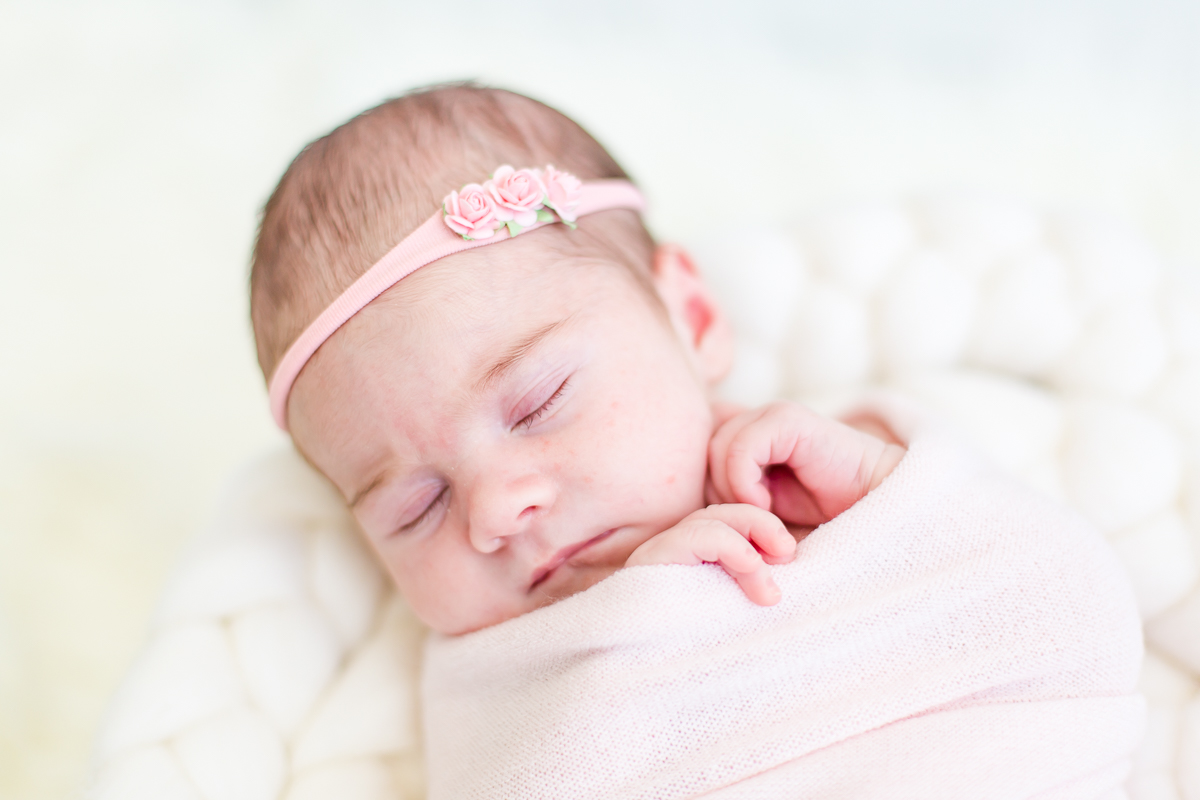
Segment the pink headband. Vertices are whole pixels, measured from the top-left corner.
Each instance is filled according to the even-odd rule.
[[[473,248],[510,239],[522,232],[561,221],[574,229],[575,218],[600,211],[619,208],[643,211],[645,200],[637,188],[626,180],[610,179],[582,183],[572,175],[552,168],[515,170],[509,166],[501,166],[485,184],[470,184],[444,198],[443,208],[395,246],[330,304],[300,335],[277,365],[268,387],[272,415],[280,428],[287,431],[287,401],[294,381],[313,354],[341,326],[383,292],[419,268],[447,256]]]

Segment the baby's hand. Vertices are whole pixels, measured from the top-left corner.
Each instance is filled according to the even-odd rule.
[[[626,566],[674,564],[694,565],[702,563],[718,563],[736,580],[750,600],[760,605],[772,605],[779,601],[781,594],[766,565],[786,563],[795,556],[796,541],[777,517],[766,510],[743,504],[716,504],[692,513],[676,525],[644,542],[627,559]]]
[[[878,486],[904,456],[905,449],[820,415],[800,405],[783,402],[735,414],[719,425],[709,446],[710,501],[747,503],[770,511],[789,524],[814,527],[834,518]]]

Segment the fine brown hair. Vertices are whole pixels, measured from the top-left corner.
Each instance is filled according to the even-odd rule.
[[[584,180],[629,177],[606,150],[577,123],[546,105],[513,92],[466,83],[429,86],[389,100],[361,114],[306,146],[291,163],[264,207],[253,253],[250,277],[251,315],[260,367],[268,380],[288,347],[324,308],[388,251],[439,209],[446,194],[468,183],[480,181],[502,163],[524,168],[552,164]],[[647,287],[654,242],[635,213],[613,211],[597,224],[583,219],[571,248],[593,248],[631,268],[640,285]]]

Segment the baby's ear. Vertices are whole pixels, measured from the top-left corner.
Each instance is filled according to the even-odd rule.
[[[706,382],[711,385],[721,380],[732,366],[733,352],[733,336],[726,317],[704,283],[690,255],[678,245],[664,244],[656,248],[653,265],[653,280],[677,334],[694,357]]]

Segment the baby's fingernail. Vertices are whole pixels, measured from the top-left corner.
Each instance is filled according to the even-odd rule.
[[[766,586],[765,595],[769,605],[772,605],[776,603],[781,599],[782,593],[780,589],[772,579]]]

